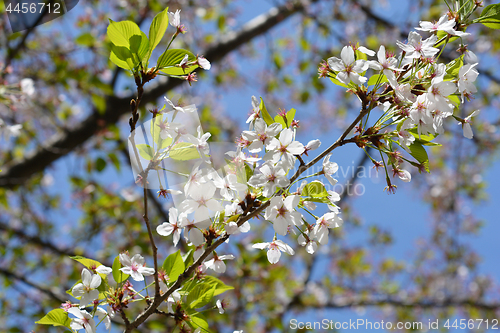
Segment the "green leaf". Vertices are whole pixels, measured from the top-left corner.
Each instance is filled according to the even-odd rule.
[[[472,11],[474,8],[474,2],[471,0],[459,0],[459,9],[460,9],[459,13],[462,14],[459,16],[463,19],[469,15]]]
[[[234,287],[226,285],[222,281],[217,278],[213,276],[208,275],[204,277],[203,282],[208,284],[213,287],[215,285],[214,296],[216,296],[225,292],[226,291],[234,289]]]
[[[193,253],[194,253],[193,249],[190,249],[186,254],[182,256],[182,257],[185,267],[189,267],[193,262]]]
[[[168,7],[161,12],[155,16],[150,27],[149,34],[149,42],[148,59],[152,52],[161,41],[167,29],[169,21],[168,14]]]
[[[90,46],[94,45],[95,41],[95,40],[94,36],[90,33],[88,32],[86,32],[82,34],[75,39],[75,43],[79,44],[80,45],[89,47]]]
[[[430,173],[429,169],[428,164],[429,161],[427,153],[425,149],[420,142],[416,141],[411,145],[409,146],[410,152],[411,150],[411,155],[419,162],[424,165],[426,171]]]
[[[142,32],[137,24],[131,21],[124,21],[116,22],[110,19],[109,18],[110,23],[107,29],[107,34],[111,42],[116,46],[121,46],[130,49],[130,38],[135,35],[141,36]]]
[[[111,46],[110,60],[119,67],[124,69],[133,71],[134,67],[133,55],[127,47],[112,45]]]
[[[155,150],[150,146],[146,144],[136,144],[136,148],[137,148],[140,155],[140,156],[146,160],[150,161],[153,160],[153,159],[155,155]]]
[[[329,195],[324,185],[319,181],[313,181],[305,186],[302,191],[301,195],[303,196],[320,197],[326,197]]]
[[[460,68],[464,65],[463,59],[463,55],[458,58],[453,60],[449,63],[446,66],[446,73],[452,77],[450,78],[454,78],[458,76]]]
[[[293,108],[287,112],[286,116],[288,127],[290,127],[294,119],[296,112],[297,111]]]
[[[179,251],[176,252],[169,255],[165,260],[162,267],[165,272],[168,276],[169,278],[168,282],[175,282],[178,278],[184,271],[185,269],[185,265],[182,257],[179,249]]]
[[[141,31],[141,35],[135,35],[131,37],[130,38],[130,50],[132,54],[136,56],[133,60],[134,65],[134,69],[141,61],[146,60],[146,61],[149,59],[148,54],[149,42],[147,36],[142,32]]]
[[[175,160],[183,161],[195,159],[200,158],[200,155],[196,147],[191,143],[184,142],[180,142],[172,147],[169,153],[169,157]]]
[[[123,267],[122,266],[118,255],[114,260],[112,267],[112,272],[114,280],[118,283],[122,283],[122,282],[127,280],[129,276],[129,275],[124,273],[119,269]]]
[[[206,283],[200,283],[193,288],[189,293],[187,297],[187,303],[189,307],[195,309],[203,306],[207,304],[211,301],[214,296],[214,293],[216,289],[216,285],[212,286]]]
[[[167,74],[172,75],[183,75],[191,72],[199,66],[195,65],[191,66],[184,70],[181,68],[176,66],[182,61],[186,54],[188,55],[188,61],[195,61],[196,57],[190,51],[183,49],[169,49],[164,52],[158,59],[157,63],[157,67]]]
[[[205,318],[201,313],[197,313],[196,315],[190,315],[191,322],[190,323],[196,328],[200,327],[202,330],[202,332],[209,332],[208,329],[208,324]]]
[[[274,121],[267,110],[267,109],[261,96],[260,101],[261,101],[259,106],[260,112],[261,110],[261,115],[263,119],[266,123],[268,125],[270,125],[275,122]]]
[[[415,139],[423,145],[430,146],[440,146],[442,145],[437,143],[431,142],[431,141],[435,139],[438,135],[426,134],[421,134],[419,137],[417,128],[412,128],[414,129],[407,130],[411,135],[415,137]]]
[[[373,86],[378,83],[381,83],[388,82],[388,81],[387,77],[383,74],[375,74],[371,76],[367,83],[368,86]]]
[[[492,4],[487,6],[483,9],[483,10],[480,17],[479,18],[474,20],[473,23],[481,23],[487,27],[491,28],[492,29],[500,29],[500,4]]]
[[[71,320],[68,315],[67,312],[62,309],[54,309],[49,312],[49,313],[39,320],[34,323],[39,324],[46,325],[59,326],[63,326],[71,329],[70,325],[71,321]]]
[[[96,169],[98,172],[102,172],[106,166],[107,163],[106,162],[103,158],[100,157],[96,159],[95,165]]]
[[[91,270],[93,270],[98,267],[102,265],[101,263],[95,260],[86,258],[81,256],[72,256],[70,258],[82,264],[86,267]]]

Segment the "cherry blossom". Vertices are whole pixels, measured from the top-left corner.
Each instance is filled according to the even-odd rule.
[[[191,187],[189,193],[191,199],[187,199],[182,202],[180,206],[181,211],[185,212],[187,214],[194,212],[194,216],[196,221],[202,221],[208,219],[210,216],[209,210],[213,211],[214,213],[223,209],[222,205],[214,198],[216,187],[211,183],[203,183],[196,186]]]
[[[268,146],[272,139],[282,131],[282,125],[279,123],[274,123],[268,126],[267,126],[265,121],[261,118],[257,118],[254,122],[254,131],[243,131],[242,136],[245,139],[252,142],[248,148],[249,152],[254,153],[260,152],[264,147]]]
[[[173,233],[173,243],[176,247],[180,239],[181,230],[182,230],[180,221],[186,218],[186,214],[182,213],[179,215],[177,208],[169,208],[169,221],[163,223],[156,229],[158,233],[162,236],[168,236]]]
[[[143,281],[145,276],[149,276],[154,274],[154,268],[149,268],[145,267],[145,259],[139,254],[135,254],[131,259],[127,253],[121,253],[119,256],[120,263],[125,267],[119,268],[123,273],[128,274],[136,281]]]
[[[328,236],[330,228],[335,228],[340,227],[343,223],[342,219],[336,214],[332,212],[329,212],[320,217],[316,222],[313,229],[312,234],[313,238],[317,240],[319,244],[326,245],[328,242]]]
[[[472,128],[470,124],[471,122],[471,118],[478,115],[480,111],[481,110],[475,110],[474,112],[465,118],[463,123],[458,122],[459,126],[461,123],[463,130],[463,134],[465,138],[472,139],[473,137],[473,133]]]
[[[291,195],[284,199],[280,196],[271,198],[270,206],[266,209],[265,215],[265,219],[273,222],[273,227],[276,233],[282,235],[286,235],[288,226],[292,224],[297,225],[301,225],[302,221],[301,220],[302,216],[299,212],[295,211],[295,209],[299,203],[300,197],[296,195]]]
[[[477,70],[474,68],[477,64],[469,64],[462,66],[459,70],[458,89],[462,97],[461,98],[463,104],[464,102],[464,97],[468,97],[468,100],[472,93],[476,93],[477,89],[473,82],[475,81],[479,74]]]
[[[415,32],[411,31],[408,38],[408,44],[401,43],[400,41],[395,42],[401,49],[406,52],[405,57],[411,59],[423,57],[426,58],[432,57],[440,51],[433,46],[437,40],[437,36],[434,35],[423,41],[421,35]]]
[[[264,159],[266,161],[271,161],[276,164],[279,161],[280,157],[283,162],[283,167],[291,168],[294,164],[294,155],[299,155],[303,153],[305,149],[302,143],[293,140],[293,133],[292,129],[287,128],[282,131],[279,136],[279,139],[273,138],[272,139],[268,146],[269,151],[265,154]]]
[[[224,260],[233,260],[235,257],[232,255],[223,255],[221,256],[215,256],[211,259],[204,263],[204,266],[213,270],[218,273],[224,273],[226,270],[226,266],[224,262]]]
[[[252,248],[263,249],[268,249],[267,256],[268,259],[271,264],[276,264],[279,260],[281,256],[281,252],[285,252],[291,255],[295,254],[294,250],[288,245],[282,241],[276,239],[271,242],[258,243],[253,245]]]
[[[254,175],[249,179],[248,184],[256,188],[263,187],[263,196],[269,197],[276,192],[277,187],[283,188],[289,185],[289,180],[286,176],[287,170],[283,166],[283,162],[278,162],[275,167],[271,163],[266,163],[261,166],[259,170],[260,173]]]
[[[71,322],[70,325],[71,329],[76,330],[85,329],[86,333],[96,333],[96,325],[92,315],[85,310],[81,310],[75,307],[71,307],[67,312],[75,316],[77,318],[71,318]]]
[[[339,72],[336,77],[339,81],[345,84],[348,84],[352,81],[355,85],[360,85],[366,82],[367,78],[359,75],[368,69],[369,65],[367,61],[361,59],[359,60],[355,60],[355,54],[353,49],[349,46],[344,46],[341,52],[341,59],[334,57],[332,57],[327,60],[328,64],[332,70]]]
[[[334,162],[330,162],[329,160],[332,154],[333,153],[331,153],[326,156],[325,157],[323,161],[323,168],[321,172],[319,173],[324,175],[333,186],[337,183],[337,180],[332,177],[332,175],[336,173],[338,170],[338,164]]]
[[[74,297],[81,297],[80,302],[80,306],[85,306],[93,301],[99,297],[99,291],[95,289],[100,286],[102,280],[99,274],[92,274],[88,269],[84,268],[81,274],[82,282],[75,285],[72,289],[72,293]]]

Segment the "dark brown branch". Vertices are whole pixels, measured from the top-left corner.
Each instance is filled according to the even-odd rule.
[[[95,107],[90,115],[76,126],[55,135],[47,140],[45,145],[35,150],[22,159],[11,161],[4,166],[3,171],[0,175],[0,187],[6,187],[10,188],[22,184],[35,173],[42,171],[53,162],[72,151],[77,147],[84,143],[104,127],[118,122],[119,118],[130,111],[130,101],[134,96],[130,95],[122,98],[111,96],[106,96],[106,110],[101,114]],[[239,31],[226,33],[219,41],[200,53],[212,62],[218,62],[228,54],[250,41],[254,38],[265,33],[287,18],[304,9],[304,3],[300,1],[294,1],[281,6],[273,8],[266,13],[258,16],[247,23]],[[169,79],[165,82],[157,85],[144,92],[142,103],[153,102],[167,92],[186,82],[178,79]]]

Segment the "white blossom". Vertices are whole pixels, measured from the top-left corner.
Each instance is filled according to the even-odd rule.
[[[332,70],[339,72],[336,77],[339,81],[345,84],[348,84],[352,81],[355,85],[360,85],[366,82],[367,78],[359,75],[368,69],[369,65],[367,61],[361,59],[359,60],[355,60],[355,54],[353,49],[349,46],[344,46],[341,52],[341,59],[334,57],[332,57],[327,60],[328,64]]]
[[[271,264],[274,264],[278,262],[281,256],[281,252],[285,252],[290,255],[294,255],[294,250],[287,244],[280,240],[274,240],[271,242],[257,243],[252,246],[253,248],[262,249],[268,249],[267,256],[268,259]]]
[[[145,276],[149,276],[154,274],[154,268],[149,268],[145,267],[145,259],[139,254],[135,254],[131,259],[127,253],[121,253],[119,256],[120,263],[125,267],[119,268],[123,273],[128,274],[136,281],[143,281]]]
[[[74,297],[81,297],[80,302],[80,306],[85,306],[89,304],[98,298],[100,292],[96,289],[100,286],[102,280],[99,274],[95,274],[91,273],[88,269],[84,268],[81,274],[82,282],[75,285],[72,289],[72,293]]]

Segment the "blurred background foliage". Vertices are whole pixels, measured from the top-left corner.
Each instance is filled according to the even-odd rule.
[[[269,110],[296,108],[300,123],[299,140],[321,138],[325,145],[334,141],[345,125],[357,115],[358,101],[326,79],[317,79],[320,60],[339,54],[342,47],[352,41],[377,51],[380,44],[397,53],[395,40],[403,41],[419,20],[436,20],[447,10],[443,1],[339,0],[294,1],[247,0],[235,1],[211,0],[190,1],[128,0],[99,1],[83,0],[69,13],[51,23],[12,35],[3,5],[0,14],[0,118],[7,124],[23,124],[20,135],[0,142],[0,308],[2,332],[52,331],[46,327],[36,326],[32,323],[70,297],[64,293],[80,278],[81,267],[67,257],[80,254],[108,265],[121,250],[151,256],[146,229],[142,221],[142,200],[130,170],[127,148],[129,102],[135,93],[134,79],[108,61],[110,43],[106,36],[107,19],[133,21],[146,28],[155,14],[168,6],[171,11],[181,9],[181,20],[189,32],[176,40],[176,47],[184,47],[208,58],[214,66],[207,72],[198,72],[199,81],[191,87],[181,81],[156,80],[147,86],[140,121],[150,120],[149,109],[163,105],[163,94],[182,105],[196,104],[204,130],[212,133],[213,141],[235,141],[251,109],[250,95],[264,96]],[[344,192],[342,203],[344,226],[333,231],[334,239],[313,257],[296,244],[297,254],[270,266],[263,251],[249,251],[250,244],[271,239],[263,221],[254,221],[250,235],[240,236],[219,251],[237,256],[221,279],[236,289],[223,295],[230,304],[226,313],[206,312],[213,332],[290,332],[289,318],[310,321],[326,318],[340,321],[361,316],[372,320],[411,321],[441,318],[499,318],[500,302],[498,291],[499,270],[488,272],[477,269],[482,257],[470,240],[487,224],[498,224],[497,214],[490,214],[488,222],[474,215],[474,209],[488,200],[496,201],[485,180],[486,170],[497,170],[500,78],[498,69],[500,42],[497,31],[474,25],[468,48],[479,55],[479,93],[461,109],[462,118],[479,108],[482,116],[474,118],[474,141],[463,140],[461,128],[451,121],[439,141],[444,147],[431,148],[431,174],[414,175],[412,183],[401,185],[396,196],[386,196],[381,182],[373,186],[371,179],[341,177],[340,182],[365,182],[368,189],[361,198]],[[398,225],[420,223],[426,236],[411,240],[411,253],[402,253],[390,224]],[[170,202],[150,192],[153,203],[150,214],[154,227],[166,220]],[[372,167],[359,149],[347,147],[345,157],[334,155],[339,165]],[[157,316],[141,327],[140,332],[171,332],[175,321]],[[35,80],[35,95],[7,94],[2,87],[16,85],[25,77]],[[158,237],[160,261],[174,250],[169,239]],[[446,49],[444,59],[458,58],[457,43]],[[414,215],[405,209],[416,201],[426,209]],[[130,306],[128,313],[131,318],[142,310]],[[364,209],[355,208],[362,199]]]

